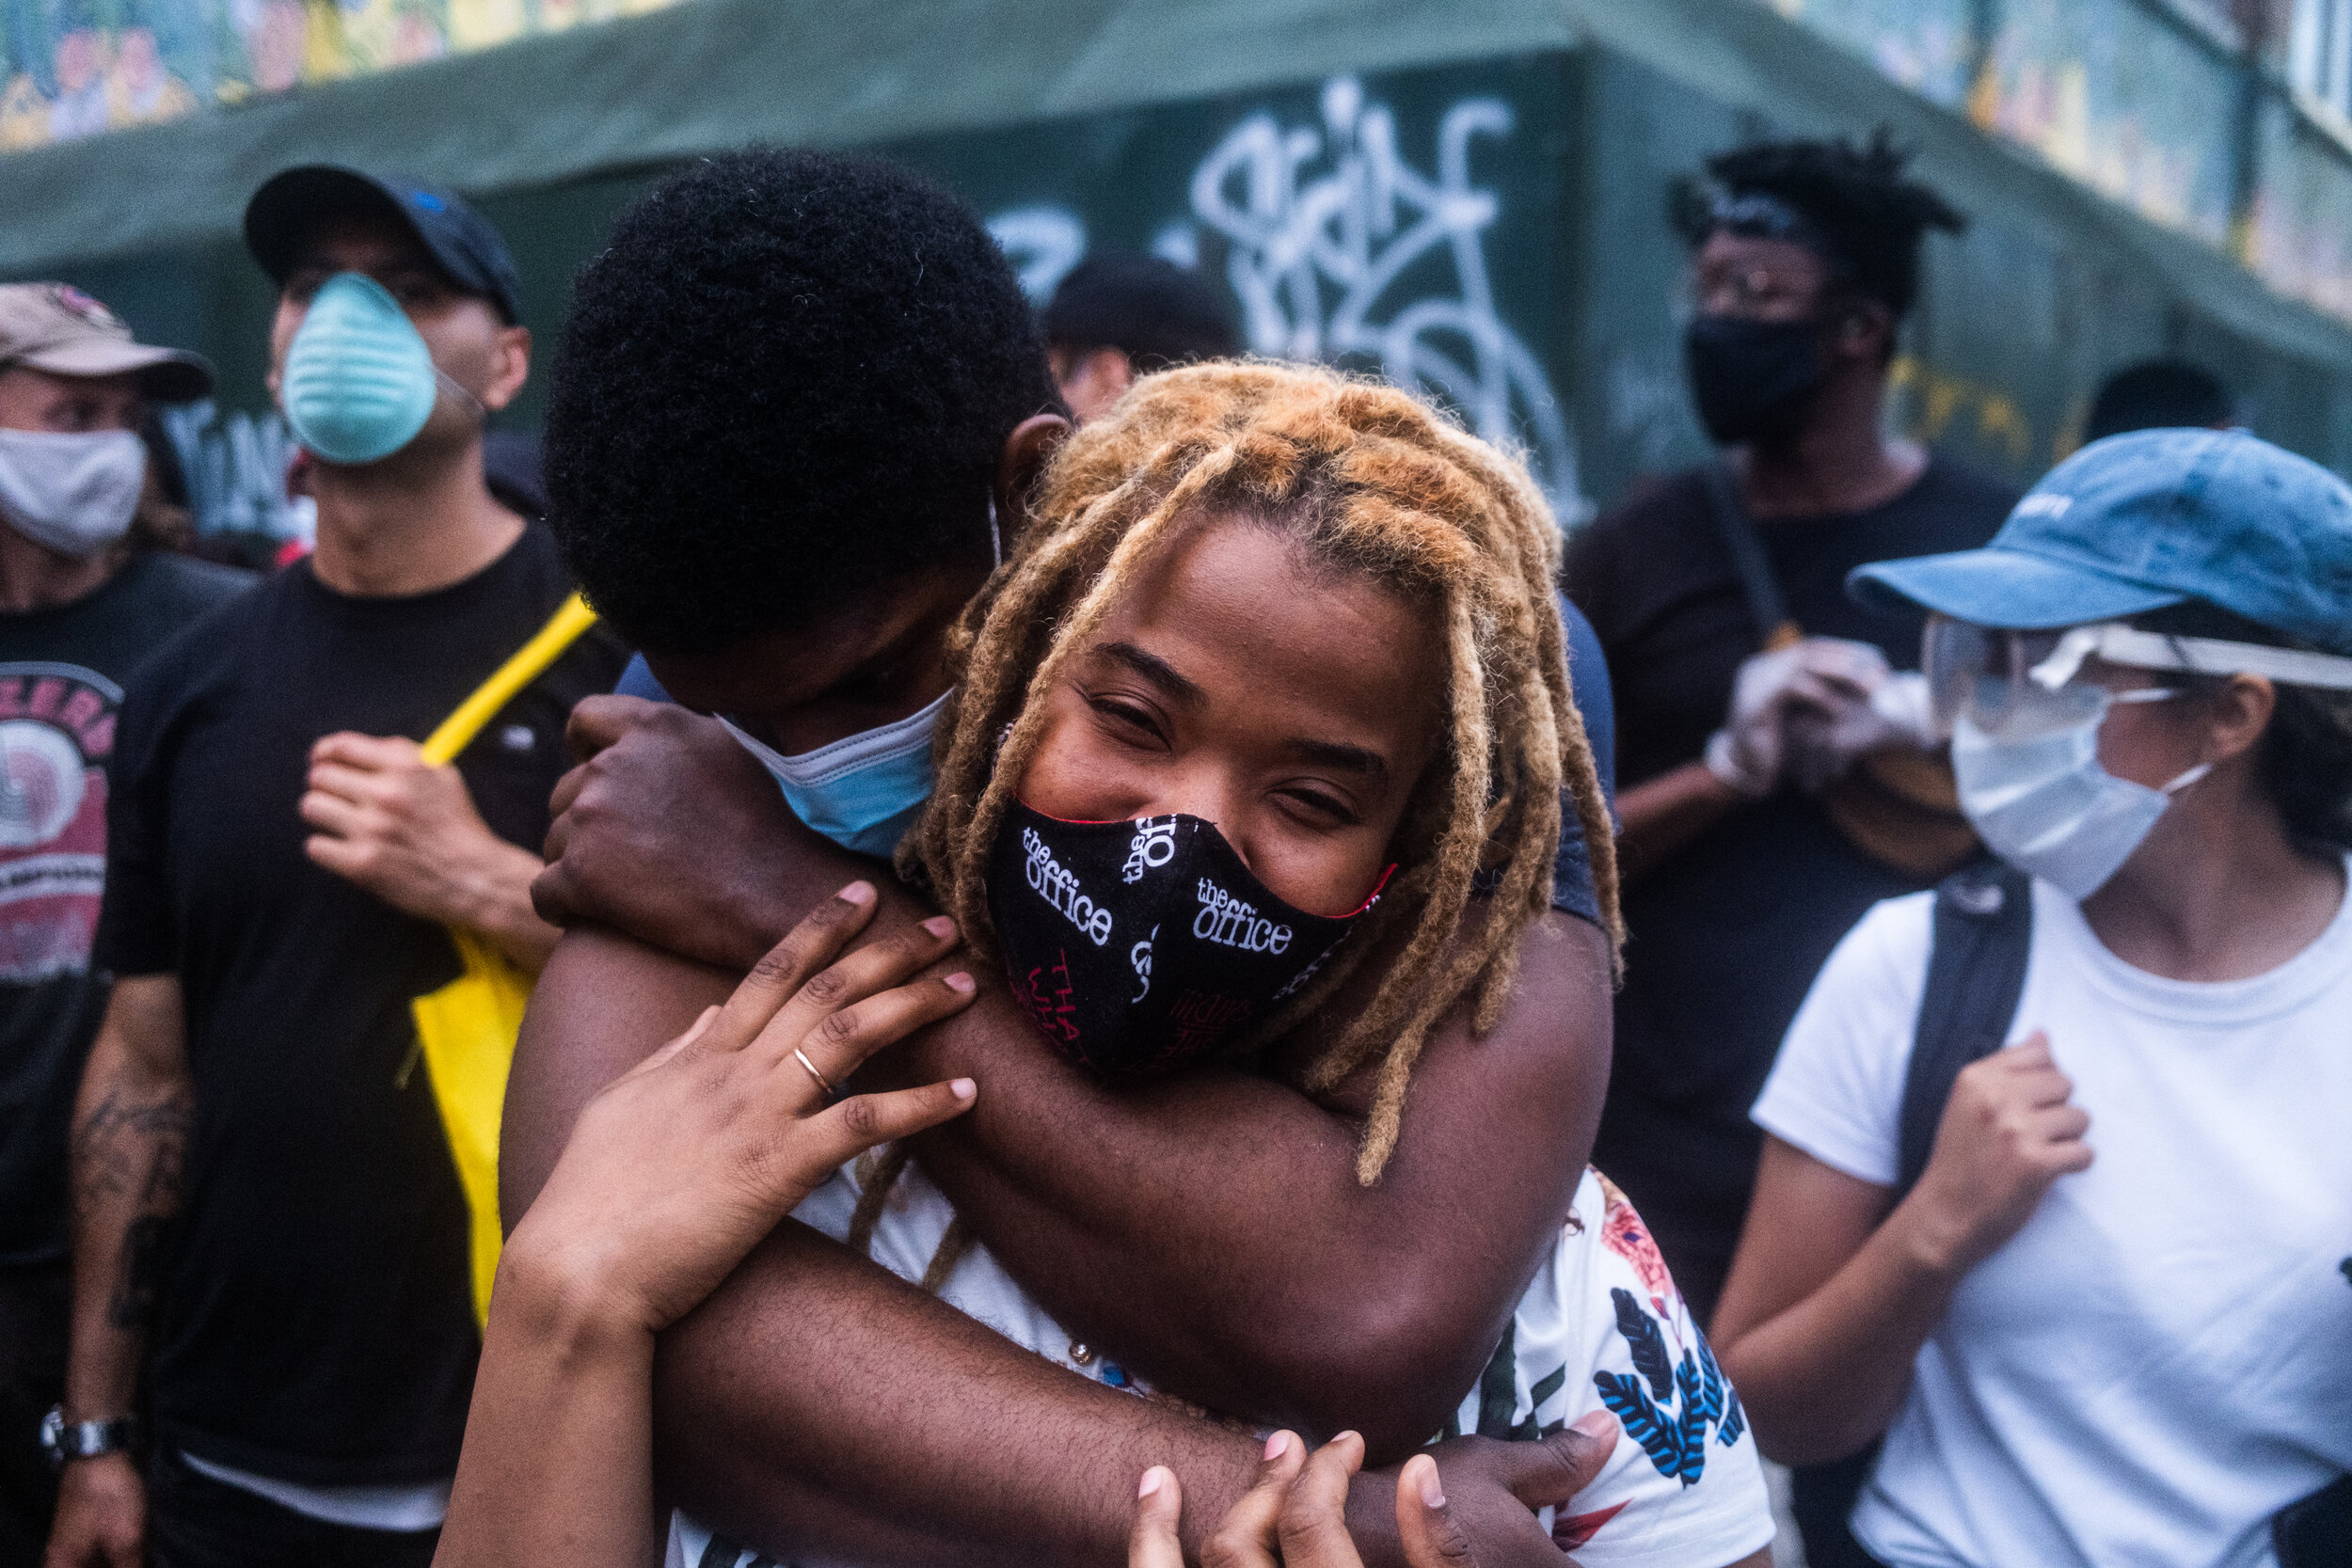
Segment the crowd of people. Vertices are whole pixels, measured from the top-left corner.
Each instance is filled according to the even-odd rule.
[[[506,242],[459,198],[388,175],[297,166],[255,192],[245,239],[279,293],[268,372],[316,513],[315,546],[261,578],[154,546],[153,405],[205,394],[212,371],[61,284],[0,289],[0,1560],[49,1567],[1066,1561],[1759,1568],[1776,1541],[1766,1461],[1794,1467],[1794,1513],[1813,1565],[2342,1564],[2352,1546],[2352,487],[2249,433],[2209,372],[2168,357],[2112,377],[2074,453],[2024,493],[1886,430],[1887,378],[1929,232],[1964,222],[1884,140],[1760,143],[1711,159],[1690,201],[1689,389],[1718,457],[1649,482],[1567,539],[1523,464],[1413,392],[1331,369],[1248,358],[1216,291],[1164,260],[1098,254],[1034,311],[986,230],[955,196],[882,159],[759,148],[696,161],[635,203],[580,273],[554,348],[538,459],[486,428],[534,370]]]

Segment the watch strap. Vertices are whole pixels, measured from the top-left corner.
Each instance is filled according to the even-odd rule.
[[[66,1422],[61,1406],[53,1409],[42,1423],[42,1445],[58,1464],[127,1450],[135,1439],[136,1418],[127,1416],[100,1420]]]

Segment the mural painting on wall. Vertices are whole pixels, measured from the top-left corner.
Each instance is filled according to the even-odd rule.
[[[675,0],[0,0],[0,150],[15,150],[173,119],[206,108],[228,107],[300,86],[364,74],[580,24],[664,8]]]
[[[2234,41],[2237,9],[2226,0],[1764,0],[1781,13],[1866,56],[1887,77],[1970,119],[1979,128],[2034,153],[2056,169],[2159,224],[2229,251],[2279,292],[2352,321],[2352,164],[2335,131],[2319,129],[2280,92],[2266,95],[2258,112],[2250,167],[2258,172],[2242,212],[2233,210],[2239,98],[2247,69]]]
[[[1486,253],[1489,234],[1507,217],[1500,195],[1475,182],[1470,167],[1477,142],[1504,143],[1516,128],[1513,106],[1502,96],[1466,95],[1446,105],[1434,127],[1433,156],[1420,167],[1402,150],[1397,112],[1368,95],[1359,80],[1343,75],[1323,85],[1318,122],[1259,109],[1234,122],[1191,172],[1187,210],[1158,228],[1152,249],[1185,268],[1209,265],[1207,239],[1224,253],[1222,274],[1238,302],[1245,341],[1259,355],[1359,363],[1448,402],[1480,436],[1523,446],[1560,518],[1572,527],[1593,510],[1580,487],[1570,423],[1541,361],[1499,313]],[[1085,219],[1066,206],[1048,204],[1006,209],[989,225],[1020,271],[1025,289],[1041,301],[1089,249]],[[1514,245],[1539,243],[1531,233],[1510,237]]]

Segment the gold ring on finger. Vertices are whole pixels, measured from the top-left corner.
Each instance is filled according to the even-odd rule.
[[[795,1047],[793,1053],[800,1064],[816,1083],[830,1102],[838,1098],[837,1092],[827,1078],[816,1066],[801,1048]]]

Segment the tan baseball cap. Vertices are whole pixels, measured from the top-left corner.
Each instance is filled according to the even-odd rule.
[[[22,366],[60,375],[93,376],[136,373],[147,396],[158,402],[182,402],[207,395],[215,385],[212,365],[198,354],[135,343],[130,327],[103,304],[76,288],[54,282],[0,285],[0,368]]]

